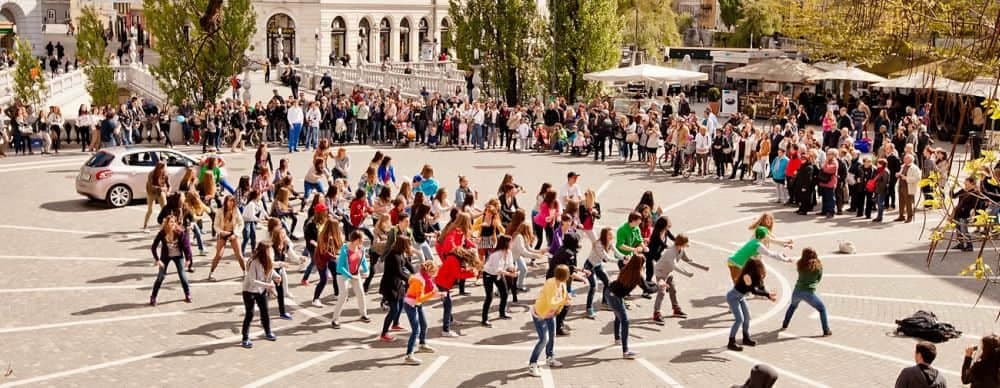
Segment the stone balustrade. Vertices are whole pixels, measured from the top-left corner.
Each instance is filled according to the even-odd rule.
[[[114,78],[117,84],[132,91],[145,98],[150,99],[157,104],[162,104],[168,101],[168,95],[161,89],[155,77],[144,67],[140,65],[138,66],[118,66],[114,67]]]
[[[444,95],[452,94],[457,90],[464,90],[465,84],[464,78],[460,76],[448,76],[444,72],[434,73],[427,70],[416,71],[412,74],[405,74],[401,72],[374,70],[367,68],[321,66],[315,70],[305,69],[301,71],[304,75],[315,78],[315,87],[318,87],[319,79],[327,72],[334,80],[334,84],[342,89],[348,89],[356,85],[360,85],[367,88],[386,89],[393,87],[397,88],[403,96],[416,97],[420,95],[421,90],[425,90],[430,93],[438,92]]]
[[[42,106],[51,103],[70,101],[77,97],[86,94],[86,76],[81,68],[65,73],[55,73],[43,72],[46,82],[47,90],[42,97]],[[0,106],[5,106],[13,103],[15,98],[14,94],[15,84],[13,67],[0,71]]]

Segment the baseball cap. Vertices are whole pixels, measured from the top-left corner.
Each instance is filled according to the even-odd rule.
[[[314,211],[318,213],[319,212],[324,212],[328,210],[327,206],[323,203],[319,203],[314,207]]]
[[[575,172],[570,172],[567,174],[567,178],[579,177],[581,175]]]

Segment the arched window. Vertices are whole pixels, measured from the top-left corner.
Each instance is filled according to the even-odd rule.
[[[450,27],[450,22],[448,18],[445,18],[441,20],[440,32],[441,36],[441,42],[440,44],[441,52],[450,52],[452,47],[452,39]]]
[[[371,62],[369,45],[370,41],[369,39],[371,32],[371,27],[367,18],[362,18],[359,24],[359,38],[358,49],[359,59],[367,62]]]
[[[286,60],[293,61],[295,57],[295,23],[288,14],[278,13],[269,18],[266,25],[267,31],[267,55],[273,63]]]
[[[390,49],[391,29],[392,31],[391,24],[388,18],[383,18],[379,24],[379,43],[381,59],[385,59],[390,58]]]
[[[342,58],[346,53],[346,24],[343,18],[338,16],[333,21],[331,24],[331,56],[334,58]],[[333,60],[331,60],[330,66],[334,65]]]
[[[411,56],[410,37],[411,36],[409,19],[405,18],[400,21],[399,35],[400,61],[408,62],[412,60]]]

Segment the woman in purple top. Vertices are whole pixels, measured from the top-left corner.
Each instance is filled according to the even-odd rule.
[[[185,228],[178,223],[176,216],[170,215],[164,219],[161,230],[154,239],[151,249],[155,264],[158,269],[158,274],[154,283],[149,304],[155,307],[157,295],[165,277],[168,266],[172,262],[176,268],[185,296],[185,302],[190,303],[192,301],[188,282],[183,269],[185,263],[190,266],[192,262],[192,254],[189,239]]]

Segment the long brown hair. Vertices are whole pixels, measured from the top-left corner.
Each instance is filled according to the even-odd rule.
[[[516,231],[520,225],[525,223],[527,216],[526,212],[522,209],[518,208],[512,215],[509,223],[505,226],[505,230],[512,231]]]
[[[609,249],[612,242],[612,229],[609,227],[604,227],[600,232],[598,240],[604,250]]]
[[[627,288],[633,288],[643,281],[642,268],[643,270],[644,259],[642,256],[634,255],[628,261],[619,273],[617,281]]]
[[[748,230],[755,230],[759,226],[765,226],[768,230],[773,232],[774,226],[774,218],[772,214],[768,212],[765,212],[753,223],[749,226]]]
[[[811,272],[816,272],[822,270],[822,264],[815,250],[808,247],[802,250],[801,258],[796,263],[798,271]]]
[[[447,235],[453,230],[458,229],[463,233],[466,238],[470,237],[472,223],[471,222],[471,215],[466,212],[459,212],[456,216],[453,222],[449,223],[441,233],[438,241],[442,242]]]
[[[157,162],[153,170],[149,176],[149,182],[153,185],[158,186],[165,180],[166,176],[166,162],[162,161]]]
[[[273,259],[271,255],[272,249],[271,243],[266,241],[260,241],[257,245],[253,252],[251,261],[255,260],[261,263],[264,269],[265,276],[269,276],[274,269]]]
[[[343,244],[343,234],[341,231],[341,226],[339,221],[331,219],[326,222],[319,235],[316,250],[317,254],[324,253],[329,253],[335,255]]]

